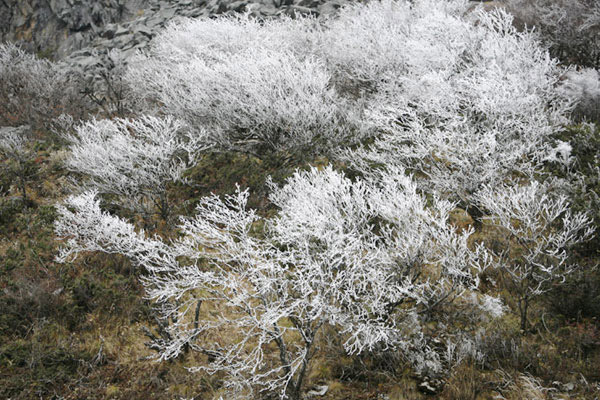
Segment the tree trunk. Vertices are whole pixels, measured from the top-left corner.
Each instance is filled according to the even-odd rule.
[[[25,180],[23,176],[21,176],[20,179],[20,186],[22,197],[23,203],[27,205],[28,201],[26,193],[26,185]]]
[[[530,300],[526,297],[519,300],[520,319],[521,319],[520,323],[522,332],[525,333],[525,332],[527,328],[527,318],[529,301]]]

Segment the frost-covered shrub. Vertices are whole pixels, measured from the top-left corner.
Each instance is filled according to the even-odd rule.
[[[600,123],[600,71],[592,68],[586,68],[578,71],[573,70],[566,73],[564,80],[561,85],[561,89],[565,95],[573,99],[576,103],[575,113],[578,118],[585,118]]]
[[[330,326],[338,329],[347,352],[354,354],[369,350],[398,348],[420,370],[440,370],[440,358],[429,348],[428,339],[432,314],[450,315],[453,302],[478,289],[480,267],[466,241],[472,231],[458,233],[446,222],[452,204],[435,198],[429,201],[417,193],[414,183],[399,170],[379,181],[363,180],[353,181],[328,167],[322,171],[297,172],[283,187],[272,187],[271,201],[278,207],[277,216],[264,220],[246,206],[248,193],[239,191],[222,199],[212,195],[201,200],[195,217],[183,219],[179,228],[183,236],[171,243],[147,237],[125,221],[101,211],[93,192],[69,198],[66,206],[59,207],[60,218],[56,224],[56,234],[68,240],[58,260],[68,260],[84,250],[124,254],[147,271],[144,280],[148,296],[166,306],[164,312],[178,322],[169,327],[169,339],[160,344],[160,359],[174,358],[187,347],[208,355],[210,363],[197,366],[198,370],[226,372],[225,386],[239,394],[248,389],[278,394],[280,398],[300,399],[302,386],[323,327]],[[495,301],[483,299],[481,310],[493,314],[502,309]],[[440,323],[435,334],[445,326]]]
[[[530,28],[534,27],[540,34],[545,43],[549,46],[553,56],[558,57],[562,62],[577,64],[587,67],[600,68],[600,3],[596,0],[506,0],[506,8],[516,16],[519,22]]]
[[[181,180],[183,172],[193,164],[195,153],[204,145],[198,142],[202,138],[198,135],[190,136],[181,122],[170,117],[160,118],[145,116],[138,119],[93,120],[77,125],[75,134],[66,134],[66,139],[71,143],[70,154],[65,163],[68,170],[82,174],[88,178],[83,186],[93,188],[102,194],[110,194],[118,196],[124,205],[130,208],[145,211],[157,210],[165,220],[170,214],[170,204],[167,194],[167,185]]]
[[[316,152],[322,152],[333,145],[360,138],[363,130],[358,107],[339,97],[331,87],[331,78],[323,62],[306,53],[303,41],[307,34],[302,22],[296,22],[287,19],[262,25],[253,20],[244,17],[189,21],[173,25],[155,39],[151,51],[133,64],[128,73],[128,80],[139,96],[156,105],[158,111],[175,115],[196,129],[206,128],[208,141],[221,149],[247,152],[262,157],[272,151],[290,151],[303,156]]]
[[[561,70],[531,33],[519,33],[512,25],[512,16],[501,10],[490,12],[476,10],[466,13],[467,1],[444,2],[421,0],[416,2],[400,1],[374,2],[365,7],[357,6],[342,12],[340,26],[332,25],[330,49],[335,49],[336,28],[340,30],[338,49],[328,53],[338,69],[348,68],[349,75],[369,80],[373,88],[368,98],[368,117],[380,133],[370,145],[342,155],[363,173],[372,173],[374,167],[394,165],[414,171],[422,189],[463,202],[462,207],[471,207],[471,196],[487,183],[505,179],[513,174],[531,175],[545,156],[544,148],[549,136],[561,128],[571,108],[570,101],[556,89]],[[362,52],[343,51],[356,45]]]
[[[250,48],[276,51],[291,52],[298,56],[302,59],[311,55],[315,44],[314,30],[318,28],[317,23],[314,19],[302,17],[295,19],[283,16],[277,19],[259,20],[248,15],[237,15],[233,16],[223,16],[212,19],[181,19],[165,28],[154,42],[151,55],[161,59],[170,58],[175,62],[187,61],[199,57],[215,61],[233,54],[238,54]]]
[[[494,264],[505,273],[510,288],[517,297],[518,310],[521,322],[521,328],[524,332],[528,326],[528,310],[531,303],[542,294],[550,290],[555,282],[564,282],[566,277],[578,267],[570,263],[570,248],[589,239],[594,231],[589,217],[584,213],[573,213],[567,196],[553,192],[551,186],[533,182],[524,186],[487,186],[477,194],[477,200],[491,215],[485,218],[502,229],[506,236],[506,247],[514,246],[513,250],[494,255]]]
[[[62,113],[69,113],[79,118],[89,110],[88,105],[80,94],[77,86],[72,80],[67,70],[47,60],[41,59],[29,54],[12,44],[0,44],[0,125],[31,125],[33,129],[47,128],[53,119]]]
[[[389,73],[398,75],[433,69],[452,69],[457,63],[458,56],[468,44],[469,23],[463,19],[468,2],[463,0],[443,1],[424,0],[414,1],[393,1],[386,0],[346,6],[341,10],[338,17],[328,22],[320,32],[319,51],[339,80],[338,84],[363,85],[375,87],[388,78]]]
[[[37,171],[37,167],[34,162],[36,154],[32,147],[32,140],[30,136],[30,126],[24,126],[19,128],[5,127],[0,129],[0,161],[5,161],[4,165],[0,164],[0,171],[13,181],[21,195],[23,202],[27,203],[27,185],[36,175]]]

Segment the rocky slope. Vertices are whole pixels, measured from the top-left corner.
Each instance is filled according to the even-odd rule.
[[[201,0],[173,0],[169,1],[149,0],[0,0],[0,41],[20,42],[23,46],[34,52],[57,59],[67,59],[74,51],[84,50],[73,57],[78,58],[93,50],[115,49],[128,50],[143,47],[156,32],[170,20],[179,16],[190,17],[207,16],[235,12],[249,12],[254,15],[267,17],[284,13],[291,15],[296,13],[329,14],[340,6],[345,0]]]
[[[30,50],[49,56],[51,55],[61,58],[88,44],[107,24],[129,20],[135,16],[143,9],[150,6],[151,0],[0,0],[0,41],[19,42]]]

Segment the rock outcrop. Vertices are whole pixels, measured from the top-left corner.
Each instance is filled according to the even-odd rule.
[[[75,50],[85,47],[106,24],[117,23],[128,20],[136,16],[138,12],[148,6],[151,0],[0,0],[0,41],[18,42],[29,50],[45,56],[52,56],[56,58],[63,58]]]
[[[283,14],[291,15],[298,14],[329,15],[349,0],[173,0],[169,1],[159,0],[0,0],[0,41],[18,42],[30,51],[55,59],[80,58],[89,54],[95,50],[118,49],[125,51],[144,47],[160,28],[177,16],[189,17],[210,16],[238,12],[248,12],[256,16],[267,17]]]

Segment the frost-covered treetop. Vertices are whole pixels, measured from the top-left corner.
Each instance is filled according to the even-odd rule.
[[[317,23],[314,19],[306,18],[259,22],[246,16],[217,18],[213,20],[185,20],[174,23],[155,39],[150,51],[133,64],[127,75],[128,82],[150,110],[166,112],[186,121],[193,129],[207,128],[209,142],[223,149],[249,152],[262,157],[274,151],[289,151],[305,154],[319,153],[359,142],[374,133],[379,139],[372,147],[375,154],[361,153],[351,159],[390,162],[431,176],[424,183],[439,192],[448,192],[450,186],[457,187],[461,200],[491,178],[490,168],[504,175],[511,165],[528,174],[534,168],[545,139],[563,123],[571,105],[556,89],[561,70],[531,32],[519,32],[513,27],[511,15],[499,9],[491,12],[475,9],[465,0],[384,1],[344,7],[337,17]],[[427,154],[433,145],[423,135],[442,146],[435,155]],[[449,171],[441,171],[429,157],[447,164]],[[479,162],[490,157],[492,165]],[[482,166],[472,173],[474,164]]]
[[[66,135],[66,139],[71,143],[69,156],[66,161],[66,166],[69,170],[82,174],[87,177],[86,185],[103,194],[113,194],[121,197],[125,205],[134,208],[140,207],[143,200],[153,201],[165,217],[168,213],[168,205],[166,199],[166,184],[181,181],[183,172],[192,165],[196,154],[206,146],[203,136],[197,132],[191,136],[186,129],[185,124],[171,117],[160,118],[149,116],[143,116],[137,119],[91,120],[76,126],[75,133]]]
[[[10,158],[17,159],[23,157],[26,150],[26,146],[29,141],[25,131],[28,130],[28,127],[12,128],[14,127],[5,127],[0,129],[0,153]]]
[[[294,19],[284,16],[280,18],[260,21],[247,15],[234,15],[232,16],[221,16],[211,19],[184,19],[170,24],[153,40],[150,54],[154,58],[161,58],[176,63],[183,61],[189,61],[196,58],[203,58],[208,61],[219,62],[219,55],[225,58],[229,55],[242,53],[248,50],[264,49],[273,51],[292,52],[301,56],[308,56],[314,37],[310,32],[318,27],[315,20],[311,18],[299,17]]]
[[[437,69],[452,69],[456,63],[456,54],[468,46],[471,24],[464,18],[470,3],[465,0],[437,1],[433,0],[401,1],[385,0],[352,5],[342,8],[337,18],[331,20],[320,33],[319,51],[334,69],[346,74],[353,80],[364,81],[371,83],[383,80],[388,72],[410,71],[411,70],[424,72]]]
[[[429,191],[460,200],[467,206],[472,202],[471,195],[487,183],[503,179],[515,172],[531,176],[545,157],[548,138],[567,123],[572,101],[557,88],[564,70],[548,54],[532,32],[519,32],[513,25],[513,16],[500,9],[489,12],[478,10],[467,11],[467,1],[422,1],[413,2],[395,1],[376,2],[343,10],[340,17],[325,34],[327,44],[322,50],[326,58],[346,77],[343,83],[361,81],[369,100],[367,118],[379,133],[372,145],[343,156],[364,173],[372,172],[372,165],[395,165],[418,172],[420,186]]]
[[[311,42],[317,39],[309,31],[309,19],[270,21],[261,23],[246,16],[218,18],[214,20],[188,20],[172,25],[154,40],[154,45],[148,54],[141,56],[128,72],[127,79],[139,97],[146,100],[149,109],[157,108],[176,116],[195,129],[206,128],[209,133],[207,140],[219,149],[242,151],[263,157],[275,151],[291,151],[304,156],[325,151],[332,146],[359,139],[365,134],[358,106],[339,96],[331,86],[331,76],[324,62],[311,51]]]

